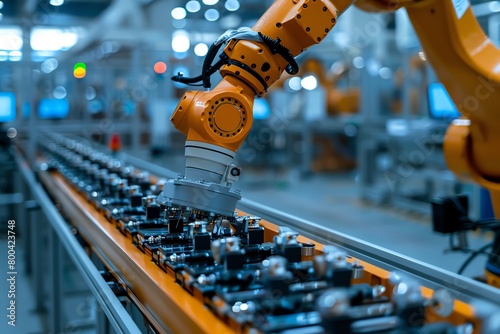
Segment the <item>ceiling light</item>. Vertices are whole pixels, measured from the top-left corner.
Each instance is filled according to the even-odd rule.
[[[204,17],[205,15],[205,19],[209,21],[214,21],[218,20],[220,15],[219,14],[218,10],[214,9],[210,9],[206,11]]]
[[[310,75],[305,77],[301,80],[301,87],[307,90],[312,90],[316,89],[318,84],[317,81],[316,77],[312,76],[314,75]]]
[[[495,13],[500,11],[500,3],[497,2],[499,1],[493,1],[489,3],[489,8],[491,12]]]
[[[86,99],[90,101],[91,100],[92,100],[97,96],[97,92],[95,88],[91,86],[90,86],[86,88]]]
[[[3,1],[0,1],[0,8],[1,10],[4,6],[4,5]]]
[[[383,67],[379,69],[379,74],[382,79],[390,79],[392,76],[392,70],[390,68],[386,67]]]
[[[33,28],[31,36],[31,46],[33,50],[38,51],[52,51],[67,50],[74,46],[78,40],[78,34],[74,32],[67,31],[57,28]]]
[[[365,62],[363,58],[359,56],[357,57],[355,57],[352,61],[354,67],[358,69],[360,69],[364,68],[365,64]]]
[[[208,47],[207,44],[203,43],[200,43],[195,46],[194,51],[196,55],[202,57],[206,55],[208,51]]]
[[[179,20],[183,19],[185,18],[187,14],[185,9],[181,7],[176,7],[171,11],[171,15],[174,19]]]
[[[183,30],[179,30],[175,32],[172,41],[172,48],[174,52],[177,52],[182,53],[188,51],[190,46],[190,41],[187,32]]]
[[[10,51],[15,50],[21,50],[23,43],[22,32],[19,27],[7,27],[3,28],[0,28],[0,50],[6,50]]]
[[[302,87],[301,82],[301,78],[299,77],[293,77],[288,80],[288,84],[289,88],[295,91],[297,91],[301,89]]]
[[[225,3],[225,8],[229,11],[236,11],[240,8],[240,4],[238,0],[227,0]]]
[[[203,3],[206,5],[213,5],[217,4],[219,0],[203,0]]]
[[[8,53],[5,51],[0,51],[0,61],[6,61],[8,57]]]
[[[50,73],[55,70],[58,66],[58,62],[55,58],[52,58],[48,59],[43,62],[42,61],[41,68],[42,72],[46,73]]]
[[[67,92],[64,86],[58,86],[54,89],[53,94],[56,99],[62,99],[66,97],[67,96]]]
[[[193,0],[186,3],[186,7],[187,11],[194,13],[199,11],[201,8],[201,6],[199,2],[195,0]]]
[[[9,54],[9,60],[12,61],[20,61],[22,58],[22,52],[20,51],[10,51]]]
[[[3,15],[4,14],[0,13],[0,22],[3,18]]]
[[[55,6],[62,6],[60,5],[64,4],[64,0],[50,0],[50,5]]]

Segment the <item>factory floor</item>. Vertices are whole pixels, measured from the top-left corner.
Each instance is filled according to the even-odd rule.
[[[0,261],[0,272],[4,273],[2,276],[2,284],[0,284],[0,309],[3,310],[2,315],[2,321],[0,321],[0,333],[13,334],[44,334],[41,312],[37,310],[35,301],[33,283],[29,276],[27,276],[24,260],[25,249],[22,247],[19,239],[16,240],[16,259],[16,270],[14,275],[6,274],[12,272],[9,268],[7,259],[8,249],[7,237],[1,234],[0,241],[0,254],[5,255],[5,260]],[[8,322],[14,320],[7,317],[11,312],[7,310],[10,305],[11,300],[15,302],[15,321],[9,325]],[[14,276],[15,278],[13,287],[7,285],[7,279]]]

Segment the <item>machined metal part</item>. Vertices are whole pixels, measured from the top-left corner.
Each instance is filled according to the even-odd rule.
[[[129,196],[132,195],[139,194],[141,193],[141,189],[140,187],[136,185],[133,185],[128,188],[129,192]]]
[[[203,211],[212,212],[219,215],[226,216],[233,216],[237,203],[241,198],[239,191],[233,190],[229,187],[215,183],[209,183],[201,181],[192,181],[187,179],[179,178],[174,180],[170,180],[164,185],[164,189],[159,195],[157,199],[157,203],[168,207],[174,206],[189,207],[193,207]]]
[[[144,196],[142,199],[142,207],[145,208],[148,206],[149,206],[156,203],[156,196],[152,195],[147,195],[149,196]]]
[[[299,233],[286,226],[281,226],[280,225],[278,234],[274,239],[276,245],[282,246],[287,245],[298,244],[297,239],[299,235]]]
[[[346,261],[346,256],[345,252],[341,251],[337,248],[332,246],[325,246],[323,249],[323,254],[317,255],[313,258],[313,267],[315,272],[320,276],[327,276],[331,275],[332,271],[337,268],[344,268],[348,266],[348,264]]]
[[[215,284],[216,280],[216,276],[214,274],[204,275],[206,274],[202,274],[197,278],[197,282],[201,285],[208,285]]]
[[[318,298],[317,303],[318,310],[323,318],[328,318],[335,317],[347,314],[347,313],[351,307],[350,302],[349,295],[347,290],[343,288],[334,288],[336,289],[331,289],[324,293]]]
[[[315,252],[315,244],[309,242],[307,243],[302,243],[302,256],[305,257],[310,257],[314,256]]]
[[[387,290],[385,286],[381,285],[376,285],[372,287],[372,296],[373,298],[377,298],[383,295],[386,291]]]
[[[438,289],[434,291],[434,292],[432,297],[430,301],[430,305],[436,314],[444,318],[449,316],[453,312],[454,304],[454,298],[450,291],[446,289]]]
[[[421,288],[419,283],[413,279],[403,276],[397,273],[391,273],[389,280],[394,286],[391,297],[391,299],[395,304],[397,308],[404,308],[408,305],[418,303],[425,304],[421,292]]]
[[[351,326],[352,333],[364,333],[377,332],[388,331],[392,329],[396,329],[399,323],[399,319],[394,316],[387,316],[385,317],[377,318],[360,320],[353,323]]]
[[[285,278],[288,274],[287,267],[287,261],[285,257],[279,256],[272,256],[265,260],[261,262],[261,272],[265,273],[268,277],[277,278]]]
[[[364,268],[357,260],[352,263],[353,277],[353,279],[359,279],[363,277],[364,275]]]
[[[219,263],[223,262],[224,255],[230,252],[235,252],[240,250],[240,239],[237,237],[228,237],[226,238],[218,239],[211,241],[211,248],[212,254],[215,260]]]
[[[183,253],[182,253],[178,255],[175,253],[173,254],[169,257],[172,262],[184,262],[186,255]]]

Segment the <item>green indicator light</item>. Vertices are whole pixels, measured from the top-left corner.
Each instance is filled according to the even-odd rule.
[[[78,69],[79,68],[84,69],[82,70],[86,70],[86,64],[82,62],[79,62],[74,65],[74,70]]]

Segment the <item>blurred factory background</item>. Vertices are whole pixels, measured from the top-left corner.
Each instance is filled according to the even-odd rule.
[[[430,200],[436,197],[460,193],[469,195],[470,215],[476,219],[493,217],[487,192],[476,185],[460,182],[447,167],[442,154],[443,137],[448,124],[460,114],[428,63],[405,11],[383,14],[366,13],[353,6],[340,17],[335,28],[320,45],[312,47],[298,57],[300,71],[296,76],[283,75],[264,97],[257,99],[253,110],[254,126],[236,158],[243,171],[238,184],[244,197],[456,273],[468,255],[448,252],[448,238],[432,232]],[[184,169],[184,136],[174,128],[169,119],[180,97],[191,87],[169,80],[174,75],[197,76],[209,47],[225,30],[252,26],[273,1],[261,0],[1,0],[0,5],[0,125],[4,142],[10,139],[21,143],[31,164],[36,165],[37,145],[45,133],[57,133],[76,139],[96,149],[111,150],[127,154],[179,173]],[[1,333],[47,333],[46,314],[64,311],[64,305],[55,311],[45,304],[48,281],[32,276],[44,252],[36,249],[31,239],[21,243],[18,258],[32,275],[18,280],[19,292],[26,301],[22,308],[26,318],[17,329],[8,328]],[[35,219],[36,211],[11,176],[16,172],[5,151],[0,166],[1,172],[0,218],[2,233],[6,233],[8,220],[25,210],[21,217]],[[484,30],[496,45],[500,45],[500,1],[472,0],[471,5]],[[67,319],[74,319],[65,332],[93,332],[96,319],[85,319],[93,305],[87,291],[81,295],[67,292],[61,298],[80,307]],[[490,241],[493,235],[479,232],[469,236],[469,247],[475,249]],[[472,277],[482,274],[485,257],[478,257],[463,274]],[[62,280],[74,292],[82,289],[68,270]],[[2,310],[5,302],[3,289],[0,297]],[[217,72],[212,81],[221,80]]]

